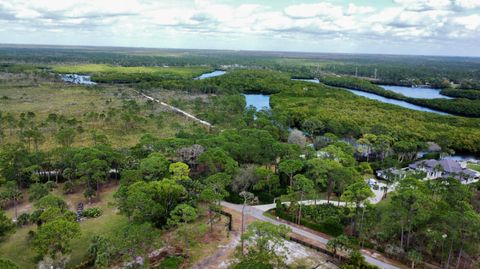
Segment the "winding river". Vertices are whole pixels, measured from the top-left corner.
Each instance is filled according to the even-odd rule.
[[[381,85],[377,85],[387,90],[389,90],[397,93],[402,94],[408,97],[416,98],[429,99],[436,99],[438,98],[451,99],[453,98],[443,95],[440,94],[440,89],[429,88],[409,87],[401,86]]]
[[[438,89],[424,88],[417,88],[397,86],[379,85],[385,89],[393,91],[409,97],[430,99],[439,98],[445,98],[450,99],[452,98],[440,94]],[[429,112],[445,115],[451,115],[451,114],[412,104],[407,102],[384,97],[376,94],[344,88],[347,90],[357,95],[382,102],[397,105],[406,108],[420,111]],[[271,108],[270,107],[269,101],[271,96],[261,94],[244,94],[247,106],[253,106],[258,110]],[[91,76],[74,74],[64,74],[60,76],[64,81],[76,84],[89,85],[95,85],[96,83],[91,80]],[[227,71],[215,70],[208,73],[207,72],[194,79],[200,80],[224,75]],[[319,83],[319,79],[294,79],[292,80],[305,81],[315,83]]]
[[[400,106],[406,108],[414,110],[426,112],[430,112],[442,115],[451,115],[451,114],[435,110],[421,106],[412,104],[407,102],[394,99],[388,98],[372,93],[365,92],[346,88],[342,88],[344,89],[350,91],[356,95],[375,100],[382,102]],[[449,98],[439,94],[439,91],[435,89],[421,88],[416,88],[396,86],[390,86],[380,85],[385,89],[400,93],[410,97],[431,99],[436,98]],[[298,79],[298,80],[310,82],[315,83],[320,83],[318,79]],[[336,87],[341,88],[343,87]]]
[[[397,105],[406,108],[414,110],[426,112],[430,112],[442,115],[451,115],[451,114],[435,110],[417,105],[412,104],[407,102],[394,99],[388,98],[378,95],[371,93],[356,90],[348,89],[344,88],[347,90],[359,96],[363,96],[364,97],[382,102]]]

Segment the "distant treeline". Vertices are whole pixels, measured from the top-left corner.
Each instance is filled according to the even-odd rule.
[[[443,95],[444,95],[456,98],[464,98],[474,100],[480,100],[480,90],[464,89],[459,89],[445,88],[447,89],[443,89],[439,92]]]
[[[267,69],[288,72],[300,77],[317,77],[321,74],[332,73],[346,75],[357,75],[363,77],[376,78],[386,84],[405,85],[418,85],[427,83],[436,88],[448,88],[450,80],[466,89],[477,88],[480,83],[480,62],[479,58],[457,57],[410,56],[386,55],[367,55],[304,53],[270,52],[238,51],[184,50],[125,48],[87,47],[13,47],[0,47],[0,58],[2,62],[17,63],[33,63],[47,65],[62,63],[83,63],[106,64],[125,66],[206,66],[217,68],[228,66],[233,67],[245,67],[257,69]]]

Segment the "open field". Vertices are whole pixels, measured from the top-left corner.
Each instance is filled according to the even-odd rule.
[[[92,80],[99,82],[134,82],[181,78],[186,79],[192,79],[202,74],[213,70],[208,67],[192,66],[194,67],[169,67],[165,66],[161,67],[134,67],[114,66],[102,64],[84,64],[82,65],[57,65],[52,68],[54,72],[66,74],[71,73],[92,75]]]
[[[89,146],[92,142],[92,132],[106,135],[110,143],[115,147],[119,146],[126,147],[134,145],[143,134],[150,133],[159,137],[170,137],[180,130],[197,124],[182,116],[165,110],[165,108],[157,104],[147,105],[146,100],[142,99],[129,87],[120,85],[116,86],[106,85],[89,87],[69,84],[37,78],[24,78],[15,79],[4,79],[0,87],[0,110],[4,115],[10,114],[18,119],[22,113],[33,112],[35,115],[30,125],[24,127],[38,127],[43,133],[45,140],[39,149],[50,149],[58,145],[55,138],[55,134],[64,124],[48,122],[48,117],[53,114],[75,122],[74,126],[78,131],[74,140],[73,146]],[[125,128],[126,123],[124,103],[133,99],[138,105],[139,111],[132,115],[136,120],[128,124],[130,128]],[[17,142],[19,138],[18,132],[22,129],[17,123],[13,126],[3,126],[5,135],[2,142]],[[188,96],[186,93],[170,91],[168,95],[164,94],[156,94],[163,101],[176,104],[176,100],[181,100]],[[193,107],[186,101],[182,101],[182,108],[190,112]]]

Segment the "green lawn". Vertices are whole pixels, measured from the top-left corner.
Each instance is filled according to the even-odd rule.
[[[90,244],[90,239],[95,235],[101,234],[108,235],[128,224],[128,220],[125,216],[117,214],[117,211],[115,206],[113,197],[114,191],[110,191],[103,194],[101,202],[100,202],[94,206],[102,208],[103,214],[99,218],[89,219],[80,223],[81,229],[81,236],[78,238],[72,241],[73,250],[70,261],[67,265],[67,268],[79,264],[87,254],[87,251]]]
[[[480,165],[478,164],[468,163],[467,166],[469,169],[476,170],[474,171],[480,172]]]
[[[29,230],[36,230],[36,226],[30,226],[17,229],[15,233],[9,237],[4,242],[0,243],[0,256],[11,260],[17,264],[20,268],[31,269],[35,268],[35,265],[33,261],[35,254],[34,250],[32,248],[30,243],[27,239],[27,235]]]

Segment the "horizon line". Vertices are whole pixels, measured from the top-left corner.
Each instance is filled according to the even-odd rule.
[[[349,55],[367,55],[373,56],[377,55],[382,56],[426,57],[436,57],[459,58],[480,58],[480,56],[443,55],[433,54],[405,54],[383,53],[374,53],[360,52],[356,53],[352,52],[337,52],[305,51],[283,50],[277,50],[247,49],[243,50],[235,49],[225,49],[203,48],[161,47],[130,46],[126,46],[116,45],[112,46],[102,45],[85,45],[63,44],[44,44],[22,43],[6,43],[0,42],[0,47],[18,46],[31,47],[69,47],[92,48],[100,48],[123,49],[168,50],[173,50],[186,51],[190,50],[197,51],[213,51],[236,52],[248,52],[271,53],[284,53],[312,55],[316,54]]]

